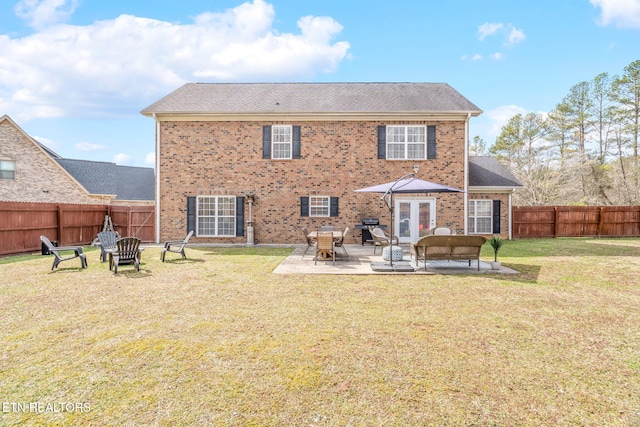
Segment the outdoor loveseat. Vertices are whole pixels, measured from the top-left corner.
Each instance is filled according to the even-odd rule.
[[[421,238],[411,246],[411,251],[417,266],[419,260],[423,260],[426,272],[427,260],[468,260],[471,267],[471,260],[477,260],[479,270],[480,255],[481,247],[487,240],[484,236],[452,235],[430,235]]]

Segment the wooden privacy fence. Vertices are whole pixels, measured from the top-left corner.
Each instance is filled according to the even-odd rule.
[[[512,208],[513,238],[573,237],[633,237],[640,236],[640,206],[525,206]]]
[[[123,236],[136,236],[146,243],[155,241],[155,206],[121,206],[99,205],[11,202],[0,202],[0,255],[37,251],[41,249],[40,235],[45,235],[52,241],[57,241],[60,246],[77,245],[87,245],[92,243],[98,232],[102,231],[106,214],[110,216],[115,230]]]

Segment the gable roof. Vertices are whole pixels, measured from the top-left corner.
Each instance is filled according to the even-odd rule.
[[[383,113],[459,114],[476,116],[482,113],[480,109],[446,83],[187,83],[140,112],[148,117],[157,114],[264,114],[270,115],[285,114],[313,114],[319,116],[326,114],[379,114]]]
[[[497,158],[490,156],[469,156],[469,187],[502,187],[509,188],[522,187],[522,185],[505,166],[500,163]]]
[[[154,189],[155,177],[153,168],[133,167],[116,165],[115,163],[72,159],[56,158],[54,159],[66,170],[89,192],[93,194],[111,194],[116,195],[116,200],[154,200]]]

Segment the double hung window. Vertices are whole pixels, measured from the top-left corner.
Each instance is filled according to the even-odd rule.
[[[427,143],[427,130],[426,126],[391,125],[386,128],[386,145],[387,149],[386,158],[393,160],[421,160],[426,159]]]
[[[309,216],[314,217],[330,217],[330,196],[309,196]]]
[[[492,219],[492,212],[493,200],[469,200],[469,214],[468,221],[469,233],[474,234],[491,234],[493,230]]]
[[[292,125],[272,125],[272,159],[292,159]]]
[[[14,161],[6,160],[0,160],[0,179],[5,179],[10,180],[15,179],[15,163]]]
[[[197,209],[196,224],[198,236],[235,236],[236,232],[235,228],[236,224],[236,198],[233,196],[199,196],[197,199]]]

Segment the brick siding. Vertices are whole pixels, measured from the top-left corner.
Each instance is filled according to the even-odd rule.
[[[160,125],[160,240],[184,237],[187,227],[187,196],[256,194],[256,205],[252,208],[256,243],[300,243],[303,239],[301,228],[312,230],[323,224],[332,224],[338,228],[351,227],[347,243],[358,242],[361,233],[353,228],[364,217],[380,217],[381,223],[389,224],[389,212],[380,198],[381,194],[353,192],[357,189],[391,181],[411,172],[416,164],[421,168],[416,177],[458,188],[464,189],[464,122],[432,121],[411,122],[343,121],[275,122],[225,121],[162,121]],[[393,124],[436,125],[437,156],[434,160],[407,161],[377,159],[377,126]],[[292,160],[262,159],[262,126],[276,124],[301,125],[301,158]],[[436,198],[437,226],[450,226],[460,233],[464,232],[463,193],[448,193],[427,195]],[[314,195],[339,197],[339,216],[326,218],[302,217],[300,213],[300,197]],[[244,243],[247,237],[195,237],[194,242],[217,243]]]
[[[2,121],[0,125],[0,160],[15,160],[15,179],[10,180],[4,179],[0,181],[0,200],[7,201],[61,203],[105,203],[99,198],[91,197],[72,179],[57,165],[55,161],[41,150],[18,129],[8,121]]]

